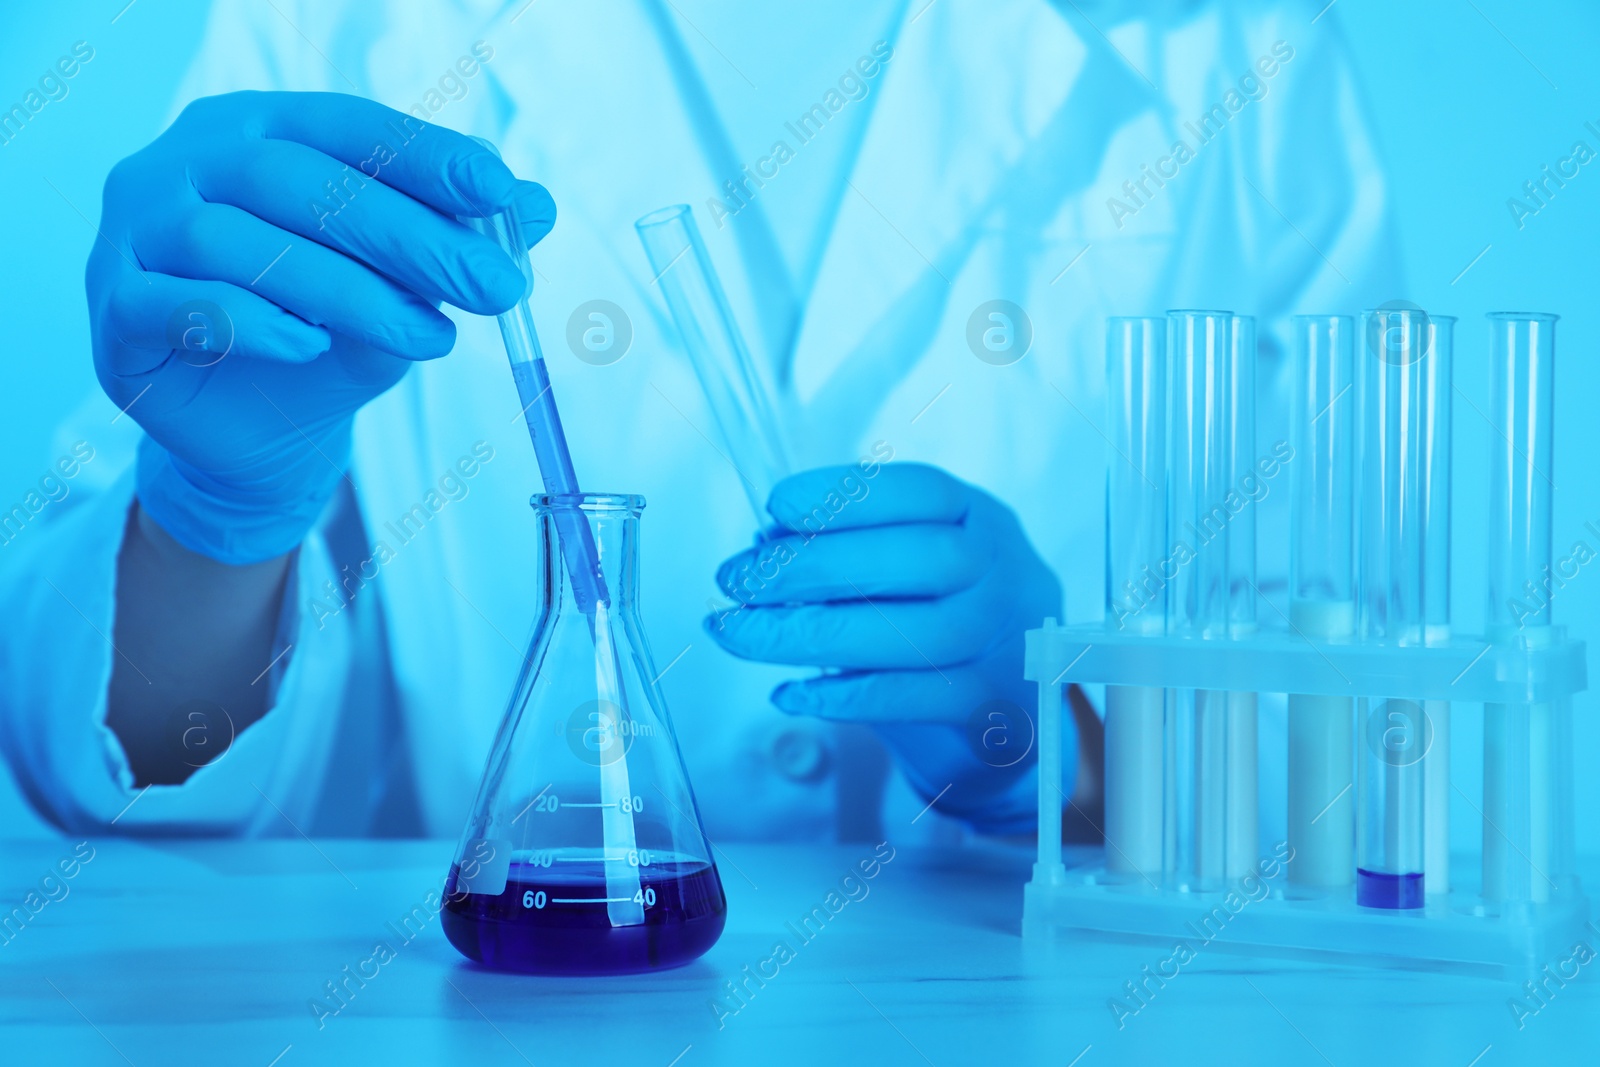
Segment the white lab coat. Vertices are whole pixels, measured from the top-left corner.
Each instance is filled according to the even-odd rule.
[[[218,3],[184,98],[246,87],[357,92],[405,111],[479,40],[495,53],[432,120],[497,141],[515,172],[545,182],[560,204],[557,228],[536,252],[535,308],[577,465],[587,489],[644,493],[643,610],[658,668],[681,655],[663,682],[710,835],[824,838],[874,820],[871,768],[845,734],[772,711],[765,693],[792,672],[727,657],[701,630],[718,561],[748,544],[754,525],[735,474],[708,443],[713,424],[631,230],[634,219],[666,203],[691,202],[752,348],[784,385],[792,446],[801,465],[849,461],[881,440],[901,459],[937,464],[1005,499],[1065,584],[1069,620],[1097,619],[1103,599],[1103,319],[1110,314],[1157,314],[1169,307],[1224,307],[1261,316],[1269,369],[1282,351],[1270,327],[1292,311],[1351,311],[1400,295],[1384,183],[1333,17],[1310,24],[1300,4],[1203,5],[1169,27],[1096,19],[1116,51],[1074,11],[1037,0],[948,0],[894,11],[886,37],[894,56],[873,82],[870,111],[791,347],[765,293],[755,226],[762,199],[718,227],[705,206],[730,176],[664,56],[663,35],[671,27],[716,96],[742,87],[679,9],[653,0],[586,3]],[[0,736],[25,794],[63,827],[198,833],[370,832],[371,784],[390,757],[413,814],[387,831],[456,834],[482,770],[531,620],[536,547],[528,498],[539,484],[493,322],[456,313],[460,339],[451,357],[422,365],[358,416],[351,472],[366,533],[316,532],[302,547],[283,625],[290,652],[260,683],[275,686],[274,708],[185,785],[137,792],[105,718],[116,555],[131,499],[132,421],[98,400],[68,437],[92,440],[98,456],[70,501],[8,553],[0,591],[10,625],[0,639]],[[330,615],[326,591],[393,519],[411,510],[478,441],[494,455],[349,605]],[[1134,202],[1125,191],[1204,113],[1281,40],[1294,54],[1165,185]],[[579,362],[565,342],[570,309],[598,297],[622,306],[636,333],[627,357],[606,368]],[[1004,368],[976,359],[966,340],[969,315],[994,297],[1022,305],[1033,323],[1032,349]],[[909,816],[924,802],[893,781],[884,804]],[[773,95],[817,99],[826,83]]]

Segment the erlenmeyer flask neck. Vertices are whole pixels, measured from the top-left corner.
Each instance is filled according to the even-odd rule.
[[[582,494],[538,494],[531,499],[540,528],[539,602],[546,612],[562,612],[576,608],[586,613],[591,610],[583,591],[595,580],[584,575],[576,597],[572,567],[593,565],[600,595],[613,611],[636,611],[638,584],[638,526],[645,500],[641,495],[588,493]]]

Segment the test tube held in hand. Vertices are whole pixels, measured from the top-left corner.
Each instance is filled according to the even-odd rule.
[[[728,454],[759,522],[767,524],[766,503],[774,486],[791,472],[785,439],[769,389],[742,336],[688,205],[673,205],[639,218],[635,227],[696,374]]]

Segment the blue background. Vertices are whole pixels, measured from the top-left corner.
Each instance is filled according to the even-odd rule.
[[[1600,6],[1589,0],[1554,0],[1531,9],[1515,0],[1338,0],[1316,23],[1316,31],[1345,33],[1364,79],[1402,233],[1407,298],[1435,312],[1458,315],[1455,432],[1455,621],[1459,631],[1477,631],[1483,612],[1482,496],[1488,446],[1495,432],[1477,411],[1486,410],[1486,329],[1481,316],[1489,310],[1546,310],[1560,312],[1555,539],[1558,557],[1579,537],[1600,548],[1583,523],[1600,524],[1599,421],[1589,411],[1600,392],[1594,250],[1600,246],[1600,161],[1590,164],[1519,230],[1506,201],[1581,139],[1600,151],[1600,137],[1584,128],[1588,120],[1600,128],[1600,74],[1592,50],[1600,35]],[[0,110],[14,104],[75,41],[88,41],[96,55],[69,83],[69,96],[48,104],[0,153],[1,292],[7,294],[12,324],[0,375],[0,504],[19,500],[53,457],[51,438],[59,422],[94,389],[82,277],[106,172],[157,135],[174,112],[173,96],[198,47],[207,4],[198,0],[112,0],[87,4],[31,5],[8,12],[0,39]],[[1584,569],[1555,600],[1556,617],[1592,642],[1600,637],[1599,560]],[[1592,693],[1577,702],[1578,812],[1600,811],[1600,779],[1591,772],[1600,737]],[[1476,711],[1457,718],[1455,776],[1465,795],[1478,795]],[[11,834],[43,832],[0,772],[0,816]],[[1600,825],[1579,815],[1579,851],[1600,851]],[[1471,846],[1474,820],[1457,796],[1457,846]],[[1323,4],[1306,5],[1308,21]]]

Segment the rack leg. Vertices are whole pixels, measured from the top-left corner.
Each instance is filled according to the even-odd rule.
[[[1064,800],[1062,789],[1062,710],[1065,695],[1063,685],[1040,682],[1038,686],[1039,799],[1038,822],[1038,858],[1034,872],[1034,881],[1040,884],[1061,884],[1066,879],[1062,860],[1062,807]]]

